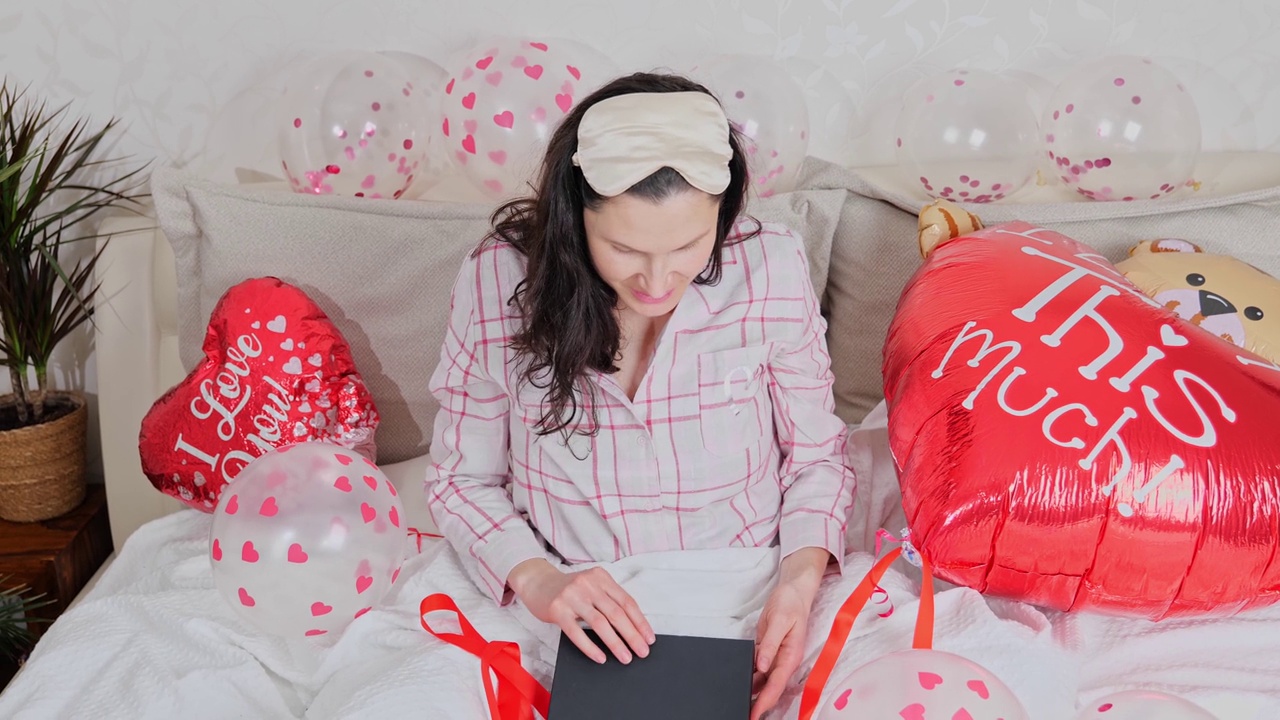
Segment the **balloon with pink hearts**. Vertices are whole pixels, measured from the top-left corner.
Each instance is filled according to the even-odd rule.
[[[1012,691],[992,673],[974,662],[953,654],[935,650],[913,649],[884,655],[857,668],[840,681],[830,684],[818,713],[819,720],[852,720],[864,718],[890,718],[908,720],[1028,720],[1027,712]]]
[[[294,192],[319,195],[335,194],[377,199],[396,199],[408,192],[426,163],[431,122],[429,96],[400,62],[377,52],[341,51],[324,55],[300,65],[287,80],[279,101],[276,120],[282,168]]]
[[[394,486],[377,466],[354,451],[330,443],[310,442],[282,447],[249,462],[222,493],[212,519],[209,554],[215,586],[234,613],[266,633],[299,640],[313,638],[323,642],[338,636],[349,624],[375,608],[398,579],[407,545],[402,503]]]
[[[723,105],[727,116],[745,142],[753,196],[764,198],[794,189],[808,151],[810,127],[807,100],[801,87],[780,64],[767,57],[729,54],[717,56],[699,64],[690,71],[690,75],[714,93]]]
[[[1193,179],[1201,147],[1202,131],[1197,105],[1177,76],[1149,59],[1125,56],[1103,58],[1077,68],[1059,84],[1045,108],[1041,126],[1043,151],[1054,165],[1056,179],[1089,200],[1108,201],[1158,200],[1195,184]]]
[[[463,176],[486,197],[492,200],[504,200],[529,193],[553,131],[581,98],[611,80],[617,74],[617,66],[593,48],[574,41],[554,38],[498,37],[480,41],[455,57],[441,96],[441,124],[439,130]]]
[[[1077,716],[1077,720],[1217,720],[1215,715],[1186,699],[1158,691],[1144,690],[1128,690],[1111,694],[1085,704]]]

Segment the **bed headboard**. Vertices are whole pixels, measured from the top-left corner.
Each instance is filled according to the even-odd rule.
[[[143,473],[137,448],[140,423],[156,399],[185,376],[178,354],[176,271],[172,249],[159,231],[157,221],[151,216],[121,216],[105,219],[100,228],[102,255],[96,271],[101,290],[97,297],[95,317],[95,349],[103,468],[114,546],[119,549],[130,534],[143,523],[184,507],[180,503],[156,491]]]

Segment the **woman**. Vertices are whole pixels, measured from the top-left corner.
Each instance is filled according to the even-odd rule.
[[[508,203],[494,214],[495,231],[465,263],[454,291],[450,329],[430,386],[442,405],[435,427],[428,492],[431,513],[479,586],[500,604],[517,597],[537,619],[557,625],[587,656],[606,661],[578,624],[585,621],[621,662],[645,656],[655,637],[642,609],[602,568],[576,572],[572,566],[654,551],[781,545],[779,576],[758,621],[755,718],[773,706],[801,659],[808,615],[828,563],[841,561],[854,480],[841,461],[846,427],[834,414],[825,330],[800,240],[786,230],[743,217],[749,182],[744,149],[715,98],[704,87],[676,75],[636,74],[616,80],[582,100],[552,135],[534,196]]]

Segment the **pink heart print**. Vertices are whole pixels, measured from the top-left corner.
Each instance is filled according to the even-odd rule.
[[[260,515],[267,517],[273,517],[278,513],[278,509],[275,498],[274,496],[268,496],[263,502],[259,511]]]
[[[565,113],[567,114],[572,105],[573,99],[571,95],[566,93],[560,93],[555,96],[556,105]]]
[[[248,607],[252,607],[256,604],[254,598],[247,592],[245,588],[242,587],[238,589],[239,599],[243,606]]]
[[[260,555],[251,541],[247,541],[243,544],[242,551],[242,561],[250,563],[256,563],[260,559]]]
[[[476,62],[475,65],[477,69],[484,70],[488,68],[493,61],[493,56],[487,56]]]
[[[357,594],[362,594],[373,584],[373,578],[366,575],[362,575],[356,578],[356,586]]]
[[[394,527],[399,528],[400,526],[399,514],[396,508],[392,507],[388,512],[388,516],[391,523]]]
[[[921,687],[926,690],[931,690],[943,683],[943,678],[935,673],[927,672],[920,672],[918,675],[918,680]]]
[[[311,605],[311,611],[312,615],[318,617],[327,614],[332,611],[333,607],[322,602],[317,601]]]
[[[451,94],[454,88],[456,78],[451,78],[447,84],[445,90],[446,95]]]
[[[238,495],[233,494],[228,501],[225,510],[226,514],[233,515],[238,511]]]
[[[474,108],[476,99],[476,94],[472,92],[464,96],[462,100],[462,104],[466,109],[470,110]]]
[[[467,135],[462,142],[463,149],[468,153],[474,155],[476,152],[475,138],[471,135]]]
[[[372,490],[376,491],[377,487],[377,479],[374,477],[366,474],[363,478],[364,483]]]
[[[961,708],[953,715],[951,720],[973,720],[972,716],[965,708]]]
[[[533,79],[537,80],[543,75],[543,66],[539,65],[530,65],[523,68],[524,74]]]
[[[503,166],[507,160],[507,153],[502,150],[497,150],[495,151],[490,151],[488,154],[489,159],[496,165]]]
[[[581,80],[581,74],[580,70],[576,67],[571,65],[566,65],[566,70],[573,76],[575,80]]]
[[[898,713],[903,720],[925,720],[925,705],[918,703],[914,703],[904,708]]]
[[[844,710],[848,703],[848,701],[852,692],[852,689],[845,689],[838,697],[834,703],[835,710]]]
[[[353,462],[353,458],[351,456],[344,454],[335,454],[335,458],[340,465],[345,466],[349,466]]]
[[[287,558],[289,562],[299,564],[307,562],[309,558],[308,554],[304,551],[299,543],[293,543],[288,550]]]
[[[372,522],[376,517],[376,511],[369,503],[361,503],[361,515],[363,520],[366,524]]]
[[[350,480],[347,476],[340,476],[334,483],[334,487],[340,491],[348,493],[352,492],[352,487]]]
[[[494,123],[500,127],[509,129],[513,127],[514,123],[514,112],[507,110],[493,116]]]
[[[540,42],[530,42],[529,45],[534,48],[544,52],[548,50],[548,45],[544,43]]]
[[[981,699],[985,700],[989,699],[990,695],[989,690],[986,685],[982,680],[970,680],[965,686],[977,694]]]

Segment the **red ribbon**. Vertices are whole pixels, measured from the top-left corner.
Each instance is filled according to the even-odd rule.
[[[452,598],[445,594],[438,593],[423,598],[420,607],[420,617],[423,628],[432,635],[479,658],[482,677],[491,720],[533,720],[534,709],[545,719],[549,714],[550,692],[520,664],[520,650],[517,643],[506,641],[486,641],[467,620]],[[434,612],[449,612],[456,616],[461,631],[457,633],[436,631],[428,624],[427,615]]]
[[[413,536],[416,541],[417,550],[420,554],[422,550],[422,542],[423,538],[432,538],[441,539],[444,537],[438,534],[422,532],[412,527],[408,527],[406,532],[410,535]]]
[[[843,650],[855,620],[879,587],[879,582],[888,568],[902,553],[904,549],[900,547],[892,550],[874,565],[837,612],[827,639],[804,685],[800,707],[799,720],[810,720],[817,708],[824,688]],[[923,572],[923,580],[913,642],[914,649],[931,649],[934,620],[933,582],[930,565],[924,555],[920,554]]]

